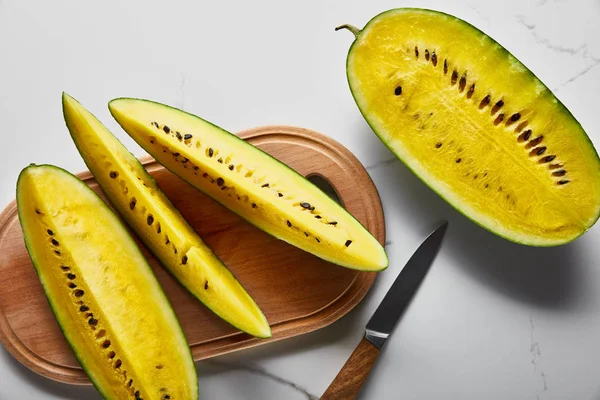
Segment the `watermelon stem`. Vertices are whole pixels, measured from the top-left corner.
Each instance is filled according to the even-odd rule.
[[[343,29],[346,29],[353,33],[356,39],[357,38],[361,32],[361,30],[354,26],[349,24],[344,24],[335,28],[335,32],[336,31]]]

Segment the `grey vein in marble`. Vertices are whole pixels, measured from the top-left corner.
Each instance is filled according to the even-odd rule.
[[[559,90],[569,84],[575,81],[585,75],[596,67],[600,65],[600,59],[592,58],[594,62],[584,69],[564,82],[558,85],[554,88],[551,90],[555,91]]]
[[[213,366],[230,370],[240,370],[266,378],[288,387],[296,391],[306,397],[307,400],[317,400],[320,398],[310,393],[305,389],[293,382],[273,374],[258,366],[254,365],[240,364],[222,361],[212,360],[208,360],[203,363]]]
[[[557,45],[552,43],[549,39],[541,37],[536,31],[536,25],[526,22],[526,16],[522,15],[515,15],[516,20],[522,25],[530,31],[533,37],[537,43],[541,44],[550,49],[556,52],[567,53],[571,55],[576,55],[588,46],[586,44],[582,44],[577,47],[568,47]]]
[[[552,91],[556,91],[575,81],[585,75],[600,64],[600,58],[595,57],[588,52],[588,44],[584,43],[576,47],[567,47],[554,44],[549,39],[541,37],[536,31],[536,25],[528,22],[527,23],[526,16],[522,15],[515,15],[516,20],[527,29],[530,31],[535,41],[540,44],[558,53],[565,53],[573,56],[576,55],[580,55],[585,60],[591,60],[591,63],[582,70],[562,83],[552,88]],[[540,5],[545,4],[545,2],[537,4]]]
[[[479,8],[472,5],[473,4],[468,4],[468,7],[474,11],[488,26],[491,24],[490,17],[490,15],[485,13],[480,9]]]
[[[541,350],[539,346],[539,342],[535,340],[535,325],[532,317],[530,316],[529,320],[531,329],[530,332],[530,336],[531,346],[530,344],[531,363],[533,364],[534,372],[538,372],[538,364],[542,355]],[[537,400],[540,400],[542,393],[548,390],[547,380],[544,371],[540,370],[539,375],[542,379],[543,387],[536,397]]]

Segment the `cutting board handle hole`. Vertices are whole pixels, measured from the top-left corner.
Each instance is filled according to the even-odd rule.
[[[306,178],[319,188],[340,205],[345,208],[343,203],[337,193],[335,189],[326,178],[319,174],[314,173],[306,176]]]

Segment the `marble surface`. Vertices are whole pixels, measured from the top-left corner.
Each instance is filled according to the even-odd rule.
[[[318,399],[363,335],[363,326],[402,267],[429,229],[442,218],[451,221],[446,241],[428,277],[385,348],[360,398],[367,399],[477,399],[600,400],[600,363],[596,362],[600,348],[600,226],[595,227],[577,242],[560,248],[534,249],[511,244],[479,228],[454,211],[402,166],[369,130],[352,99],[345,79],[345,57],[352,39],[350,33],[332,31],[341,22],[361,26],[380,11],[401,6],[419,6],[437,9],[462,17],[494,37],[534,71],[551,88],[580,121],[596,145],[600,145],[600,4],[599,0],[411,1],[307,1],[199,2],[117,1],[89,2],[0,0],[0,143],[5,151],[0,162],[0,205],[5,205],[14,198],[14,185],[20,169],[31,162],[56,164],[76,172],[85,168],[69,138],[61,115],[60,96],[63,89],[82,101],[138,155],[144,154],[117,126],[108,113],[105,102],[117,96],[147,97],[179,106],[202,115],[232,131],[268,124],[287,124],[313,128],[343,143],[363,161],[380,191],[386,214],[390,268],[381,274],[365,300],[344,318],[319,332],[197,364],[202,399]],[[93,389],[60,384],[41,378],[24,368],[0,347],[0,399],[98,399]]]

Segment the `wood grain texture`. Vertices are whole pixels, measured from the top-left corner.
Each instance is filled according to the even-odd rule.
[[[163,287],[183,327],[195,361],[310,332],[332,323],[347,313],[360,302],[374,282],[375,274],[354,271],[331,264],[274,238],[256,228],[180,179],[147,156],[142,162],[162,189],[200,235],[230,269],[260,306],[271,325],[273,336],[269,339],[256,339],[237,330],[215,316],[181,286],[158,262],[138,240],[139,244]],[[54,380],[72,384],[90,384],[64,338],[52,313],[25,248],[14,201],[0,214],[0,341],[17,360],[35,372]],[[284,162],[305,176],[319,175],[329,181],[346,208],[384,245],[385,239],[383,211],[376,188],[360,162],[344,147],[330,138],[306,129],[282,126],[268,126],[241,132],[240,136]],[[89,172],[77,175],[104,198],[103,194]]]
[[[363,338],[336,377],[321,398],[321,400],[351,400],[356,398],[371,370],[379,354],[379,350],[364,338]]]

